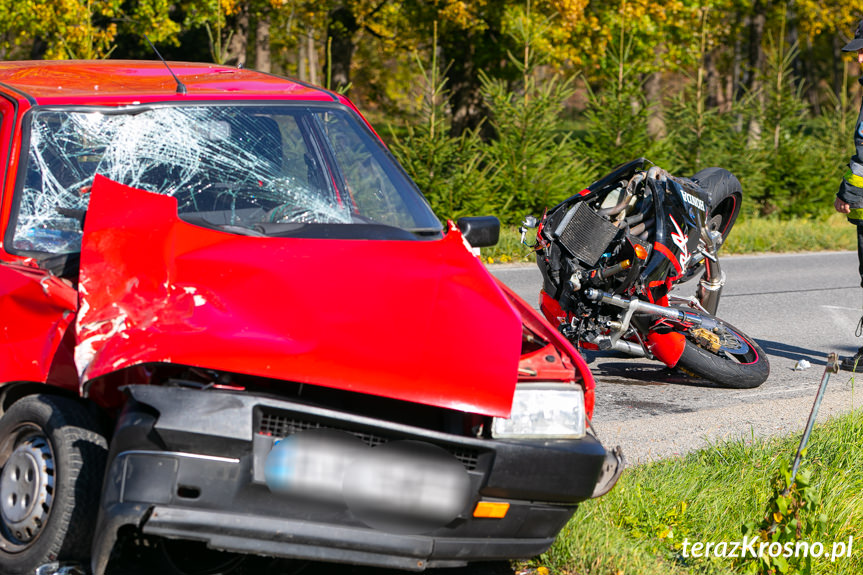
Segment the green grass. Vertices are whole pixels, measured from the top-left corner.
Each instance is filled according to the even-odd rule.
[[[782,221],[770,219],[749,218],[738,222],[732,230],[723,249],[724,253],[744,254],[748,253],[838,250],[856,250],[856,227],[848,223],[844,216],[836,213],[825,220],[813,220],[799,219]]]
[[[748,521],[761,521],[771,492],[771,481],[783,459],[790,465],[800,439],[797,435],[776,439],[728,442],[678,458],[664,460],[627,469],[612,492],[601,498],[584,503],[547,553],[530,563],[533,567],[544,566],[554,575],[631,574],[690,574],[743,573],[745,568],[726,558],[681,558],[682,540],[710,542],[741,541],[741,526]],[[812,574],[863,574],[863,455],[863,412],[855,411],[817,426],[812,434],[803,468],[812,472],[812,483],[821,500],[817,510],[803,513],[802,519],[816,526],[815,516],[822,513],[827,517],[826,529],[806,538],[811,542],[820,541],[830,550],[834,541],[848,541],[849,536],[855,537],[851,556],[831,563],[828,558],[813,560]]]
[[[730,254],[745,254],[771,252],[786,252],[840,250],[856,250],[856,235],[854,226],[850,225],[842,215],[835,214],[824,220],[811,220],[805,219],[783,220],[752,218],[740,220],[736,223],[721,253]],[[505,263],[530,262],[534,261],[532,251],[520,243],[520,235],[515,227],[503,227],[500,240],[496,246],[482,249],[482,259],[488,263]],[[531,230],[526,238],[530,242],[534,241],[535,231]]]
[[[481,258],[487,263],[507,263],[530,262],[534,261],[533,253],[531,249],[521,243],[521,238],[517,228],[513,227],[502,226],[498,243],[494,246],[486,248],[481,248]],[[529,230],[526,236],[527,242],[532,243],[535,239],[536,230]]]

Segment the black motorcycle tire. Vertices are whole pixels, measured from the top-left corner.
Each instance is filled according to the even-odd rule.
[[[724,243],[739,214],[742,201],[742,188],[738,179],[730,171],[717,167],[712,167],[701,170],[690,178],[709,193],[709,201],[707,219],[707,226],[710,231],[720,231]]]
[[[690,337],[686,338],[683,352],[678,361],[677,367],[686,373],[712,381],[722,387],[737,389],[748,389],[757,387],[764,383],[769,375],[769,362],[765,353],[753,339],[725,321],[714,317],[713,319],[725,330],[743,341],[748,348],[745,352],[738,354],[721,351],[715,353],[694,342]]]

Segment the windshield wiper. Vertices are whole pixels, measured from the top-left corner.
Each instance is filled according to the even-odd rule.
[[[261,232],[256,229],[240,225],[230,224],[224,224],[213,222],[202,216],[191,214],[181,214],[181,219],[188,223],[202,227],[219,231],[223,231],[240,235],[256,237],[267,237],[267,234]]]
[[[255,229],[271,237],[285,237],[317,239],[368,240],[395,240],[416,241],[418,238],[408,230],[378,223],[356,223],[352,224],[336,223],[313,223],[281,222],[279,223],[260,223],[255,225]]]

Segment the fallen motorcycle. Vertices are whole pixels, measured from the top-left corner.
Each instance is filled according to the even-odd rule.
[[[615,350],[639,357],[655,358],[667,365],[727,388],[752,388],[761,385],[769,375],[769,361],[754,339],[715,316],[725,278],[716,255],[738,216],[743,193],[737,177],[722,168],[706,168],[690,178],[676,177],[642,157],[622,165],[565,201],[547,210],[540,220],[528,215],[521,229],[523,243],[528,228],[536,228],[535,256],[544,280],[539,303],[544,316],[571,341],[583,349]],[[681,297],[670,293],[673,286],[694,278],[703,269],[695,296]]]

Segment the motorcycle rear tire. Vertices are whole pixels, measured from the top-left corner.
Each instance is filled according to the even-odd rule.
[[[738,389],[748,389],[757,387],[764,383],[769,375],[769,362],[766,355],[754,340],[731,325],[718,318],[713,318],[723,329],[745,342],[748,349],[738,354],[725,351],[713,352],[699,345],[687,337],[683,352],[677,363],[677,367],[688,373],[711,381],[723,387]]]
[[[732,173],[725,169],[717,167],[709,167],[698,172],[690,178],[697,183],[709,193],[709,202],[707,218],[708,229],[712,231],[719,231],[724,242],[731,230],[739,214],[742,201],[742,188],[740,182]]]

